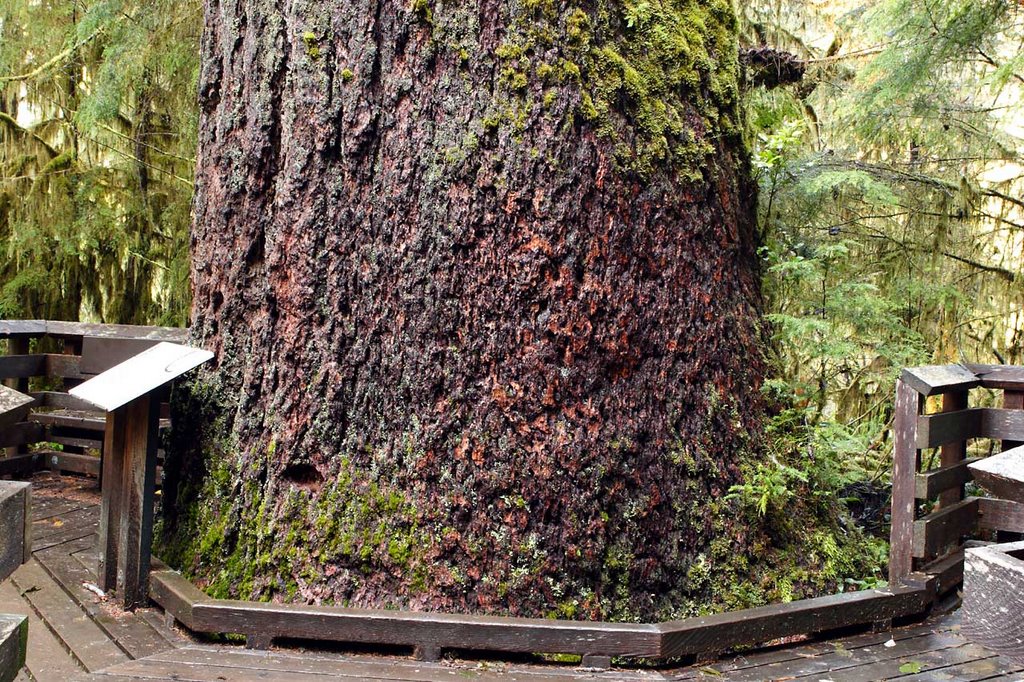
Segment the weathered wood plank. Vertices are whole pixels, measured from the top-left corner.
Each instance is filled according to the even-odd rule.
[[[978,499],[973,497],[934,512],[914,522],[913,547],[913,557],[930,559],[938,555],[945,549],[959,545],[962,536],[973,533],[978,525],[979,504]]]
[[[96,408],[87,402],[69,394],[64,392],[52,391],[43,391],[30,394],[37,400],[37,407],[41,408],[64,409],[91,412],[95,412]]]
[[[193,629],[200,632],[216,632],[287,637],[340,642],[358,642],[412,646],[427,644],[440,647],[515,652],[532,652],[615,655],[633,657],[653,657],[659,655],[662,631],[656,624],[600,623],[462,615],[434,613],[369,610],[217,600],[210,600],[192,604]]]
[[[96,450],[101,451],[103,444],[102,440],[76,437],[72,436],[60,435],[52,432],[47,438],[47,442],[58,443],[65,446],[89,450]]]
[[[973,372],[963,365],[932,365],[904,369],[899,379],[921,395],[928,396],[955,391],[963,391],[980,386],[982,382]]]
[[[0,429],[5,429],[24,420],[30,408],[35,402],[34,398],[9,387],[0,384]]]
[[[1024,447],[1017,447],[972,463],[970,469],[976,481],[991,493],[997,497],[1018,502],[1024,503]]]
[[[0,580],[5,579],[30,557],[32,545],[32,538],[30,532],[31,506],[31,487],[28,483],[0,481]]]
[[[951,443],[960,442],[966,439],[982,437],[983,433],[986,408],[973,408],[949,412],[945,412],[922,416],[918,417],[918,426],[916,444],[917,449],[925,449],[938,447]]]
[[[108,454],[104,459],[101,484],[102,492],[101,514],[99,528],[99,543],[100,559],[98,567],[98,583],[101,589],[110,592],[117,588],[117,559],[119,555],[120,525],[122,514],[124,475],[124,459],[122,455],[125,445],[126,429],[125,408],[121,408],[107,414],[105,420],[105,429],[104,452]]]
[[[963,573],[964,555],[963,551],[959,551],[931,563],[920,569],[924,573],[935,576],[936,582],[936,595],[942,596],[961,585],[963,580]]]
[[[95,456],[57,451],[45,450],[38,453],[42,458],[42,464],[53,471],[68,472],[97,476],[100,474],[101,462],[100,458]]]
[[[90,672],[128,661],[128,657],[68,596],[34,558],[15,572],[11,578],[19,591],[32,605],[80,664]]]
[[[29,475],[41,468],[43,459],[38,454],[18,454],[0,459],[0,476],[9,475],[23,477]]]
[[[70,655],[36,614],[30,605],[18,593],[12,582],[0,582],[0,612],[24,615],[28,619],[30,639],[25,665],[34,680],[42,682],[51,681],[65,681],[84,670]]]
[[[0,614],[0,682],[12,682],[18,675],[24,665],[27,652],[28,624],[27,618],[22,615],[8,615]]]
[[[178,573],[170,570],[155,570],[150,575],[150,598],[189,630],[198,630],[193,619],[193,606],[198,603],[209,601],[209,597]]]
[[[923,397],[914,387],[899,379],[896,385],[894,436],[890,547],[889,580],[891,584],[896,584],[913,570],[913,528],[915,513],[915,482],[919,463],[918,440],[919,417],[923,404]]]
[[[805,658],[795,658],[785,661],[751,668],[723,676],[730,682],[761,682],[765,680],[788,680],[811,676],[811,681],[829,678],[842,681],[862,679],[862,668],[876,666],[866,679],[872,682],[885,678],[872,676],[891,669],[896,670],[907,657],[915,657],[935,651],[942,651],[961,646],[965,643],[959,634],[944,632],[893,641],[893,646],[885,646],[882,641],[873,646],[853,650],[845,646],[821,655]]]
[[[1003,405],[1004,409],[1024,410],[1024,391],[1020,391],[1004,390]],[[1020,447],[1024,442],[1011,440],[1002,440],[1001,451],[1006,451],[1016,447]]]
[[[979,498],[979,527],[984,529],[1020,533],[1024,533],[1024,504],[1007,500]]]
[[[868,590],[774,605],[732,613],[727,613],[658,624],[658,628],[664,635],[659,656],[665,658],[725,649],[741,645],[760,643],[782,637],[830,630],[922,613],[930,607],[934,599],[934,581],[926,578],[918,585],[893,587],[886,590]]]
[[[95,575],[70,554],[95,543],[94,535],[63,545],[38,552],[34,555],[47,571],[105,633],[133,658],[145,657],[170,649],[171,645],[148,624],[133,613],[109,608],[100,601],[97,595],[85,588],[84,584],[94,582]]]
[[[917,474],[915,484],[915,495],[918,500],[928,500],[933,499],[944,491],[952,489],[962,489],[963,485],[972,480],[974,476],[969,468],[970,464],[981,460],[981,458],[969,458],[948,466]]]
[[[183,343],[188,339],[188,329],[134,325],[102,324],[56,321],[45,321],[46,336],[59,338],[72,337],[87,337],[133,339],[149,339],[160,341]]]
[[[984,437],[1001,440],[1024,441],[1024,410],[993,408],[985,408],[983,418],[982,433]]]
[[[108,460],[123,457],[120,513],[118,549],[117,594],[125,609],[148,604],[148,592],[156,467],[156,450],[158,434],[159,403],[148,394],[127,403],[123,412],[125,421],[123,448],[120,452],[112,449],[106,451]],[[113,413],[116,420],[122,412],[118,410]]]
[[[966,635],[990,649],[1024,664],[1024,595],[1021,588],[1024,582],[1024,542],[966,549],[963,610],[964,618],[963,629]]]
[[[46,376],[50,377],[61,378],[80,379],[85,378],[80,369],[81,358],[78,356],[59,354],[46,354],[45,361]]]
[[[46,356],[23,354],[17,355],[0,356],[0,379],[26,379],[39,376],[44,376],[46,372]]]
[[[73,428],[96,432],[104,430],[106,421],[103,413],[98,411],[57,410],[50,412],[32,412],[29,416],[30,421],[46,425]]]
[[[0,447],[18,446],[40,442],[45,438],[45,430],[42,425],[35,422],[22,422],[20,423],[11,425],[0,430]]]
[[[0,320],[0,338],[25,337],[38,337],[44,335],[46,330],[46,322],[42,320]]]
[[[424,664],[400,658],[388,658],[366,655],[335,656],[310,652],[276,651],[270,654],[240,650],[236,648],[205,646],[193,646],[188,648],[161,653],[151,658],[152,662],[206,666],[217,666],[235,671],[250,671],[250,675],[275,680],[278,674],[304,673],[329,677],[421,681],[470,679],[519,680],[557,682],[561,680],[600,679],[631,681],[669,679],[657,671],[618,669],[611,673],[599,674],[577,670],[564,666],[541,666],[510,665],[489,671],[484,667],[462,665]]]
[[[106,338],[88,336],[83,338],[81,370],[83,374],[96,375],[109,369],[160,343],[160,339]]]
[[[966,441],[962,437],[951,442],[943,444],[940,451],[940,462],[942,467],[952,467],[966,458]],[[942,399],[942,413],[958,412],[968,408],[968,391],[954,391],[943,394]],[[938,501],[939,505],[945,507],[955,504],[964,498],[964,485],[960,484],[946,489],[940,492]]]
[[[965,366],[980,380],[982,386],[987,388],[1024,391],[1024,367],[1008,365],[998,365],[976,364],[970,363]]]

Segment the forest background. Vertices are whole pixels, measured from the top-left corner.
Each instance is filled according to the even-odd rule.
[[[1024,202],[1021,198],[1024,64],[1024,6],[1012,0],[757,0],[738,7],[748,71],[745,92],[747,137],[761,191],[759,212],[766,310],[772,333],[773,376],[763,388],[773,407],[766,453],[729,496],[743,512],[785,530],[788,504],[812,505],[824,511],[822,528],[804,529],[827,569],[814,577],[778,573],[735,598],[737,605],[793,598],[807,586],[819,590],[878,585],[885,571],[892,387],[901,366],[962,361],[1020,363],[1024,352],[1020,266],[1024,240]],[[0,0],[0,318],[76,319],[116,323],[185,325],[189,308],[189,222],[198,116],[196,93],[202,3],[198,0]],[[664,0],[622,0],[622,12],[638,18]]]

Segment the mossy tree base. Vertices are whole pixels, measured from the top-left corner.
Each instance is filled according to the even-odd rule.
[[[765,536],[731,513],[722,499],[757,448],[762,362],[753,188],[738,127],[736,22],[726,0],[655,2],[376,2],[222,3],[208,1],[201,82],[202,123],[194,231],[194,340],[217,352],[218,366],[178,393],[167,510],[162,530],[165,554],[218,595],[560,617],[656,620],[698,610],[714,600],[714,574],[724,561],[745,557]]]

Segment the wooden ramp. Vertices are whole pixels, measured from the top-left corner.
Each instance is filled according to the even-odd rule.
[[[121,611],[95,594],[99,497],[93,480],[41,473],[33,481],[33,559],[0,584],[0,612],[28,615],[30,638],[27,666],[18,679],[41,682],[173,680],[203,682],[237,682],[252,680],[280,680],[284,682],[325,682],[329,680],[476,680],[550,682],[577,680],[725,680],[733,681],[786,680],[851,682],[896,679],[907,682],[936,681],[1024,680],[1024,668],[963,638],[957,613],[943,615],[915,625],[879,633],[863,633],[838,639],[810,641],[739,655],[729,655],[703,665],[649,669],[587,670],[567,664],[548,664],[525,656],[515,661],[448,659],[436,663],[413,661],[409,656],[302,649],[299,645],[263,651],[197,641],[181,630],[167,627],[159,609],[140,609],[131,614]]]

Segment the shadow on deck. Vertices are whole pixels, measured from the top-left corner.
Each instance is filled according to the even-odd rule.
[[[996,655],[962,637],[957,613],[938,614],[921,623],[882,632],[861,633],[833,639],[812,640],[739,654],[689,667],[594,671],[563,664],[545,664],[526,655],[515,661],[449,659],[434,663],[411,660],[400,651],[347,653],[297,647],[260,651],[196,640],[184,631],[170,626],[162,610],[149,608],[126,613],[95,593],[100,496],[95,480],[40,472],[33,479],[33,559],[0,584],[0,612],[28,615],[31,634],[27,665],[18,679],[42,682],[152,680],[234,681],[260,679],[299,682],[339,679],[400,680],[523,680],[553,682],[561,680],[832,680],[845,682],[896,679],[912,682],[923,680],[971,681],[997,679],[1024,680],[1024,667]]]

